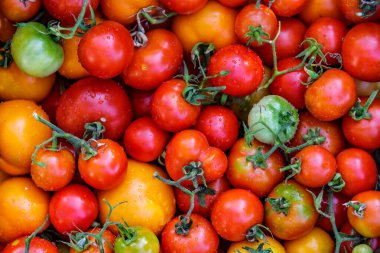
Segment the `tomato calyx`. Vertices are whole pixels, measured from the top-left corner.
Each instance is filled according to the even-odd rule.
[[[134,227],[130,227],[125,221],[124,224],[119,224],[117,225],[119,233],[119,236],[117,237],[121,237],[123,239],[123,243],[126,245],[129,245],[135,241],[136,241],[137,237],[137,231]]]
[[[279,198],[266,198],[265,201],[269,203],[272,207],[272,210],[278,213],[283,213],[286,217],[289,213],[289,211],[291,204],[292,203],[285,198],[283,196]]]
[[[257,168],[266,169],[268,166],[266,162],[269,157],[278,149],[278,146],[274,146],[266,153],[265,154],[262,152],[263,148],[264,147],[260,146],[257,149],[256,154],[254,155],[247,156],[246,159],[247,162],[252,162],[255,168]]]
[[[281,172],[290,171],[292,172],[286,177],[285,182],[293,177],[298,174],[301,173],[301,160],[296,158],[291,158],[292,162],[291,164],[280,169]]]
[[[271,249],[265,249],[263,248],[265,244],[264,243],[260,243],[256,249],[252,249],[254,248],[247,246],[243,246],[245,247],[241,248],[249,252],[250,253],[273,253],[273,250]],[[237,252],[240,253],[242,252],[238,250]]]
[[[349,114],[353,120],[358,121],[362,120],[363,119],[370,119],[373,117],[372,116],[368,111],[369,108],[378,94],[379,90],[375,90],[377,91],[373,91],[368,99],[364,105],[363,107],[360,102],[361,102],[360,98],[358,98],[358,100],[355,104],[351,109],[349,113]]]
[[[104,125],[100,122],[93,122],[91,123],[86,123],[85,126],[85,131],[83,137],[85,139],[94,139],[92,140],[102,139],[105,131],[105,129]]]
[[[364,216],[364,212],[366,208],[366,204],[365,203],[361,203],[357,201],[350,201],[344,204],[344,206],[348,207],[352,207],[353,209],[352,213],[356,216],[362,219]]]
[[[261,224],[257,224],[249,229],[246,235],[246,240],[249,242],[253,242],[257,241],[264,240],[266,239],[266,235],[263,230],[264,229],[270,233],[271,234],[272,234],[269,228]]]
[[[340,173],[336,173],[333,178],[328,184],[329,188],[333,191],[336,192],[340,192],[345,186],[345,182]]]
[[[0,49],[0,67],[3,68],[7,68],[11,64],[13,59],[12,58],[10,50],[11,40],[8,40]]]
[[[356,13],[356,15],[363,18],[367,18],[375,14],[377,9],[377,6],[380,5],[379,1],[377,0],[360,0],[359,3],[359,8],[361,11]]]

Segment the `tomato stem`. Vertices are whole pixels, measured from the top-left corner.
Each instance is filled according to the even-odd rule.
[[[256,224],[258,225],[255,225],[249,229],[246,235],[246,240],[249,242],[254,242],[258,240],[265,240],[266,238],[266,236],[263,230],[264,229],[270,233],[273,237],[272,233],[269,228],[261,224]]]
[[[46,225],[49,220],[49,214],[48,214],[45,219],[41,226],[36,229],[32,234],[25,239],[25,253],[29,253],[29,250],[31,242],[36,236]]]
[[[329,187],[331,191],[335,192],[339,192],[344,188],[345,184],[345,182],[340,173],[336,173],[333,178],[328,184]]]
[[[289,171],[290,170],[291,172],[287,177],[285,180],[285,182],[301,172],[301,160],[296,158],[295,159],[291,159],[293,160],[292,164],[291,164],[280,169],[281,172]]]

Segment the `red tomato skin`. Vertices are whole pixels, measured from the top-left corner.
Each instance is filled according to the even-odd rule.
[[[219,50],[212,56],[208,66],[207,72],[209,76],[215,75],[223,71],[231,71],[228,75],[218,77],[211,79],[211,84],[216,87],[225,86],[227,87],[222,92],[229,95],[236,96],[246,96],[257,90],[264,76],[264,68],[261,60],[257,54],[245,46],[234,44],[222,48]]]
[[[58,249],[54,244],[47,240],[43,239],[39,237],[35,237],[31,240],[29,248],[29,252],[34,253],[59,253]],[[28,238],[25,236],[17,239],[7,244],[6,246],[2,251],[2,253],[25,253],[25,240]]]
[[[359,5],[360,1],[358,0],[338,0],[338,4],[340,9],[343,14],[344,18],[350,23],[355,23],[355,24],[364,22],[368,22],[379,21],[380,19],[380,7],[378,6],[377,6],[375,14],[369,17],[365,18],[359,16],[356,14],[363,11],[359,9]]]
[[[129,95],[133,111],[133,114],[135,118],[146,117],[151,117],[151,113],[153,96],[155,90],[149,91],[142,91],[135,89],[129,89],[128,94]]]
[[[198,11],[203,8],[206,4],[208,0],[189,0],[185,1],[181,0],[160,0],[161,3],[167,8],[172,11],[182,15],[186,15],[194,13]]]
[[[92,77],[88,77],[78,81],[68,88],[63,94],[60,99],[56,114],[57,125],[65,131],[75,135],[78,137],[82,137],[84,133],[84,125],[91,122],[100,121],[104,125],[106,130],[104,134],[104,138],[116,140],[121,138],[126,128],[132,120],[132,108],[127,94],[119,84],[112,80],[103,80]]]
[[[367,23],[359,24],[350,29],[343,40],[342,51],[343,69],[353,77],[363,81],[372,82],[380,81],[380,24],[367,22]]]
[[[163,130],[154,122],[152,118],[148,117],[142,117],[132,122],[128,127],[125,132],[123,140],[124,147],[128,155],[129,155],[135,159],[144,162],[151,162],[158,158],[164,150],[165,146],[168,141],[170,136],[169,133]]]
[[[308,74],[304,70],[304,68],[300,68],[296,70],[286,74],[280,76],[274,79],[273,83],[269,86],[271,94],[281,96],[291,103],[295,107],[298,109],[303,109],[305,106],[305,100],[306,86],[302,84],[307,82],[308,78]],[[302,60],[295,58],[286,58],[278,62],[278,70],[280,71],[294,67],[300,64]]]
[[[78,54],[79,60],[83,67],[92,75],[96,77],[106,79],[115,77],[123,72],[131,62],[134,54],[134,46],[132,38],[128,30],[120,24],[114,21],[105,21],[91,28],[83,37],[78,46]]]
[[[277,0],[279,1],[274,1],[271,7],[277,16],[284,17],[291,17],[295,15],[300,13],[305,7],[306,6],[307,0]],[[270,0],[264,0],[264,3],[268,5]]]
[[[347,221],[347,209],[348,208],[342,205],[350,200],[350,198],[340,193],[334,192],[333,195],[333,206],[335,218],[336,225],[339,231]],[[332,227],[331,222],[328,218],[320,216],[320,218],[317,223],[317,226],[328,232],[332,232],[333,231]],[[328,193],[324,190],[321,208],[321,211],[328,213]],[[320,192],[315,192],[316,195]]]
[[[55,193],[52,198],[49,205],[49,213],[51,222],[56,230],[61,234],[65,234],[70,232],[79,230],[83,231],[88,229],[98,216],[99,209],[97,200],[94,193],[87,187],[77,184],[71,184],[60,190]]]
[[[375,161],[369,153],[363,150],[356,148],[350,148],[345,150],[338,154],[336,158],[338,166],[338,171],[341,175],[346,184],[341,192],[347,196],[353,196],[361,192],[369,190],[374,189],[377,179],[377,169]]]
[[[218,2],[227,7],[231,7],[233,8],[241,6],[247,3],[249,1],[247,0],[218,0]]]
[[[238,136],[239,132],[239,127],[237,118],[231,109],[229,109],[223,106],[209,106],[202,109],[196,123],[195,128],[205,134],[209,143],[211,146],[219,148],[224,151],[228,150],[233,144],[236,140]]]
[[[123,71],[122,76],[126,84],[140,90],[151,90],[156,88],[163,82],[168,80],[173,77],[175,73],[179,70],[183,60],[183,48],[180,41],[174,33],[164,29],[155,29],[145,33],[148,39],[147,46],[136,49],[131,64]]]

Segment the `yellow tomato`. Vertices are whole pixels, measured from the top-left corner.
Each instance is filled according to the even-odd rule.
[[[103,224],[110,209],[102,199],[105,199],[112,205],[122,202],[126,202],[118,206],[113,212],[110,220],[122,222],[124,220],[131,226],[142,226],[151,229],[155,234],[159,234],[163,228],[171,219],[175,213],[176,209],[174,193],[172,187],[167,185],[159,180],[153,177],[153,173],[156,171],[162,176],[166,177],[165,173],[157,166],[128,159],[128,167],[127,172],[121,184],[115,188],[105,191],[98,191],[98,197],[100,208],[100,219]]]
[[[237,38],[234,29],[234,23],[237,12],[234,9],[226,7],[215,1],[209,1],[203,9],[191,15],[180,15],[175,17],[173,21],[172,28],[173,31],[180,40],[186,52],[190,53],[194,45],[199,42],[213,43],[216,49],[218,49],[237,42]]]
[[[284,244],[287,253],[303,253],[307,252],[308,253],[334,253],[334,247],[335,243],[334,242],[328,233],[321,229],[316,226],[310,233],[298,239],[290,241],[286,241]]]
[[[52,134],[52,130],[48,127],[36,120],[32,115],[33,111],[37,113],[43,118],[48,119],[47,114],[37,104],[32,101],[24,100],[11,100],[0,104],[0,169],[11,175],[23,175],[30,172],[31,164],[31,156],[35,150],[35,146],[50,138]]]
[[[25,235],[29,235],[42,225],[44,222],[48,213],[49,199],[49,194],[36,186],[30,178],[14,177],[0,183],[0,243],[7,243]]]
[[[261,240],[254,242],[247,242],[247,241],[232,243],[227,252],[228,253],[236,253],[240,251],[242,253],[248,253],[250,252],[244,249],[242,248],[244,247],[251,247],[252,249],[256,249],[258,248],[260,244],[264,244],[263,250],[264,249],[270,249],[275,253],[286,253],[286,252],[283,246],[276,240],[268,236],[267,241],[263,240]]]

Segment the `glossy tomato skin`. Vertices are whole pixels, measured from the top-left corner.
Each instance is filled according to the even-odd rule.
[[[122,136],[126,128],[132,120],[132,108],[127,94],[119,84],[112,80],[103,80],[92,77],[88,77],[78,81],[71,86],[65,91],[60,99],[56,114],[57,125],[65,131],[73,134],[79,137],[83,137],[85,123],[89,123],[99,121],[104,125],[106,130],[104,134],[105,138],[116,140]]]
[[[320,78],[310,85],[305,94],[305,99],[306,107],[313,116],[322,121],[330,121],[335,120],[345,115],[355,103],[356,97],[357,96],[356,87],[353,78],[347,73],[338,69],[331,69],[323,73]]]
[[[350,115],[346,115],[343,119],[342,128],[345,136],[349,143],[357,147],[365,149],[375,149],[380,147],[380,98],[376,98],[371,104],[367,112],[371,115],[371,119],[363,119],[356,122]],[[360,98],[360,103],[363,107],[368,98]]]
[[[123,71],[122,76],[126,84],[140,90],[151,90],[156,88],[163,82],[168,80],[174,76],[174,75],[179,69],[182,63],[183,57],[183,49],[181,43],[174,33],[164,29],[155,29],[146,33],[148,41],[146,46],[136,49],[130,65]]]
[[[131,228],[136,230],[136,237],[134,241],[130,242],[125,240],[122,236],[118,236],[115,241],[115,245],[114,250],[115,253],[138,253],[142,252],[149,253],[159,253],[160,245],[159,241],[156,235],[149,229],[145,227],[135,227]]]
[[[54,244],[47,240],[43,239],[39,237],[35,237],[31,240],[29,248],[29,252],[42,253],[59,253],[58,249]],[[2,253],[24,253],[26,245],[25,244],[25,240],[28,238],[25,236],[26,237],[21,237],[7,244],[7,246],[3,249]]]
[[[59,233],[64,234],[74,231],[82,230],[87,230],[98,216],[99,208],[97,200],[93,192],[88,188],[82,185],[76,184],[71,184],[56,192],[53,196],[49,204],[49,208],[50,220],[54,227]]]
[[[339,7],[343,14],[345,19],[352,23],[357,23],[368,22],[379,21],[380,19],[380,8],[378,5],[374,14],[374,15],[364,18],[366,17],[361,17],[357,14],[362,12],[362,11],[359,7],[360,1],[358,0],[338,0]]]
[[[210,1],[199,11],[189,15],[180,15],[175,17],[173,21],[172,28],[173,32],[177,35],[183,46],[186,53],[190,53],[194,45],[199,42],[213,43],[216,49],[219,49],[223,47],[237,42],[237,38],[234,31],[234,22],[237,12],[233,9],[224,6],[214,1]]]
[[[129,65],[131,63],[134,52],[134,46],[132,38],[129,32],[125,27],[118,23],[113,21],[105,21],[105,22],[98,24],[90,29],[83,37],[81,41],[79,42],[78,51],[79,60],[83,67],[93,76],[105,79],[115,77],[123,72]]]
[[[336,156],[338,167],[338,171],[342,176],[342,177],[345,182],[345,186],[341,192],[347,196],[353,196],[361,192],[369,190],[374,189],[377,179],[377,169],[375,161],[369,153],[363,150],[355,148],[350,148],[343,151]]]
[[[194,13],[198,11],[203,8],[206,4],[208,0],[191,0],[187,1],[175,0],[160,0],[161,3],[170,10],[177,13],[182,15],[186,15]]]
[[[229,241],[243,241],[249,229],[257,224],[261,224],[264,217],[264,208],[258,197],[254,194],[246,190],[235,188],[236,189],[231,189],[224,192],[215,200],[211,213],[211,221],[218,234],[223,238]]]
[[[176,234],[175,229],[175,224],[179,221],[179,217],[172,219],[165,227],[162,233],[161,241],[165,253],[201,253],[216,252],[218,248],[219,242],[218,236],[213,227],[208,220],[197,214],[193,214],[189,217],[192,219],[193,223],[188,234],[185,236]]]
[[[178,132],[187,129],[195,124],[201,110],[200,106],[193,105],[189,103],[183,98],[182,93],[186,86],[186,84],[183,80],[177,79],[172,79],[165,82],[157,88],[153,96],[152,107],[151,111],[153,120],[164,130],[171,132]]]
[[[281,212],[276,212],[269,203],[267,200],[265,204],[265,223],[276,237],[285,240],[295,240],[307,234],[312,230],[318,219],[318,214],[314,206],[314,202],[311,194],[302,186],[297,183],[293,180],[290,180],[286,183],[284,182],[277,185],[268,196],[268,198],[285,198],[291,205],[287,216]]]
[[[280,172],[280,168],[284,167],[285,163],[284,159],[279,151],[276,151],[270,155],[266,162],[267,164],[267,168],[254,167],[253,163],[247,161],[247,156],[254,155],[257,153],[259,147],[261,147],[264,154],[270,150],[270,146],[259,142],[260,141],[254,140],[249,147],[243,138],[242,138],[235,142],[228,156],[229,167],[226,173],[228,179],[234,187],[250,190],[259,197],[264,197],[279,183],[284,179],[284,173]]]
[[[207,69],[207,74],[210,76],[216,75],[222,71],[230,71],[228,75],[220,76],[211,79],[211,84],[216,87],[227,86],[222,92],[226,94],[239,97],[248,95],[257,90],[264,76],[264,68],[261,60],[257,54],[245,46],[236,44],[234,45],[229,45],[220,49],[212,56]]]
[[[25,235],[29,235],[42,225],[45,220],[48,213],[49,203],[49,194],[36,186],[31,179],[23,177],[14,177],[0,183],[0,194],[2,197],[0,201],[0,243],[7,243]]]
[[[243,5],[247,3],[249,1],[247,0],[219,0],[217,1],[227,7],[238,7]]]
[[[74,36],[74,37],[70,39],[66,39],[62,40],[62,45],[64,52],[64,59],[63,63],[58,71],[63,76],[69,79],[78,79],[83,78],[89,75],[88,71],[83,67],[79,61],[78,52],[78,47],[80,42],[82,38],[81,36]]]
[[[342,51],[343,69],[355,78],[365,81],[372,82],[380,81],[380,72],[378,71],[380,64],[380,24],[367,22],[368,23],[359,24],[353,27],[346,35],[343,42]]]
[[[339,1],[341,0],[309,0],[302,11],[298,16],[305,24],[309,25],[319,18],[324,17],[329,17],[336,18],[340,20],[344,21],[343,13],[342,12],[339,7]]]
[[[1,11],[5,17],[7,17],[10,21],[17,22],[21,22],[30,20],[30,19],[36,15],[41,7],[42,3],[42,0],[30,1],[6,0],[2,0],[0,3],[0,7]]]
[[[2,14],[1,10],[0,13],[0,40],[1,42],[5,42],[12,38],[12,37],[16,30],[16,28],[12,22]]]
[[[240,242],[236,242],[232,243],[228,249],[227,253],[234,253],[238,252],[245,253],[249,253],[249,251],[242,248],[245,247],[249,247],[255,250],[258,249],[259,245],[264,244],[263,249],[266,250],[272,250],[272,253],[286,253],[285,248],[275,239],[271,237],[268,237],[264,239],[266,240],[260,240],[253,242],[244,241]]]
[[[349,201],[351,199],[341,193],[334,192],[333,195],[333,207],[335,218],[335,222],[338,229],[338,230],[342,228],[343,226],[347,221],[347,208],[343,204]],[[320,217],[318,221],[317,226],[328,232],[332,232],[333,231],[332,227],[331,222],[328,218],[324,217]],[[326,191],[324,191],[323,196],[321,207],[321,211],[328,213],[328,195]],[[316,195],[319,192],[315,192]]]
[[[149,91],[142,91],[134,89],[130,89],[128,93],[131,103],[134,117],[136,118],[145,117],[143,116],[151,117],[151,112],[153,97],[155,90]]]
[[[311,232],[304,236],[295,240],[285,242],[284,245],[287,253],[301,253],[305,252],[312,253],[321,253],[319,252],[328,253],[333,253],[335,244],[333,240],[328,233],[321,229],[315,226]]]
[[[170,136],[169,133],[163,130],[154,122],[152,118],[148,117],[142,117],[132,122],[128,127],[125,132],[123,140],[124,147],[128,155],[129,155],[135,159],[144,162],[151,162],[158,158],[164,150],[165,146],[168,141]]]
[[[274,12],[277,16],[284,17],[291,17],[295,15],[300,13],[304,8],[307,2],[306,0],[280,0],[272,3],[271,7]],[[264,0],[264,3],[268,5],[270,0]]]
[[[111,230],[105,229],[102,238],[102,244],[104,248],[104,253],[114,253],[114,251],[112,247],[114,244],[116,236],[110,231]],[[82,251],[78,251],[71,247],[69,253],[77,253],[81,252],[82,253],[100,253],[100,247],[97,240],[94,237],[90,236],[88,238],[92,243],[88,248]],[[93,234],[99,234],[101,230],[101,229],[97,227],[95,228],[91,228],[86,232]]]
[[[303,109],[305,106],[305,100],[306,86],[302,84],[307,82],[309,76],[308,75],[303,68],[299,68],[299,69],[277,77],[269,87],[271,94],[281,96],[291,103],[295,108],[299,109]],[[286,58],[278,62],[278,70],[280,71],[295,67],[301,63],[301,60],[297,58]]]

